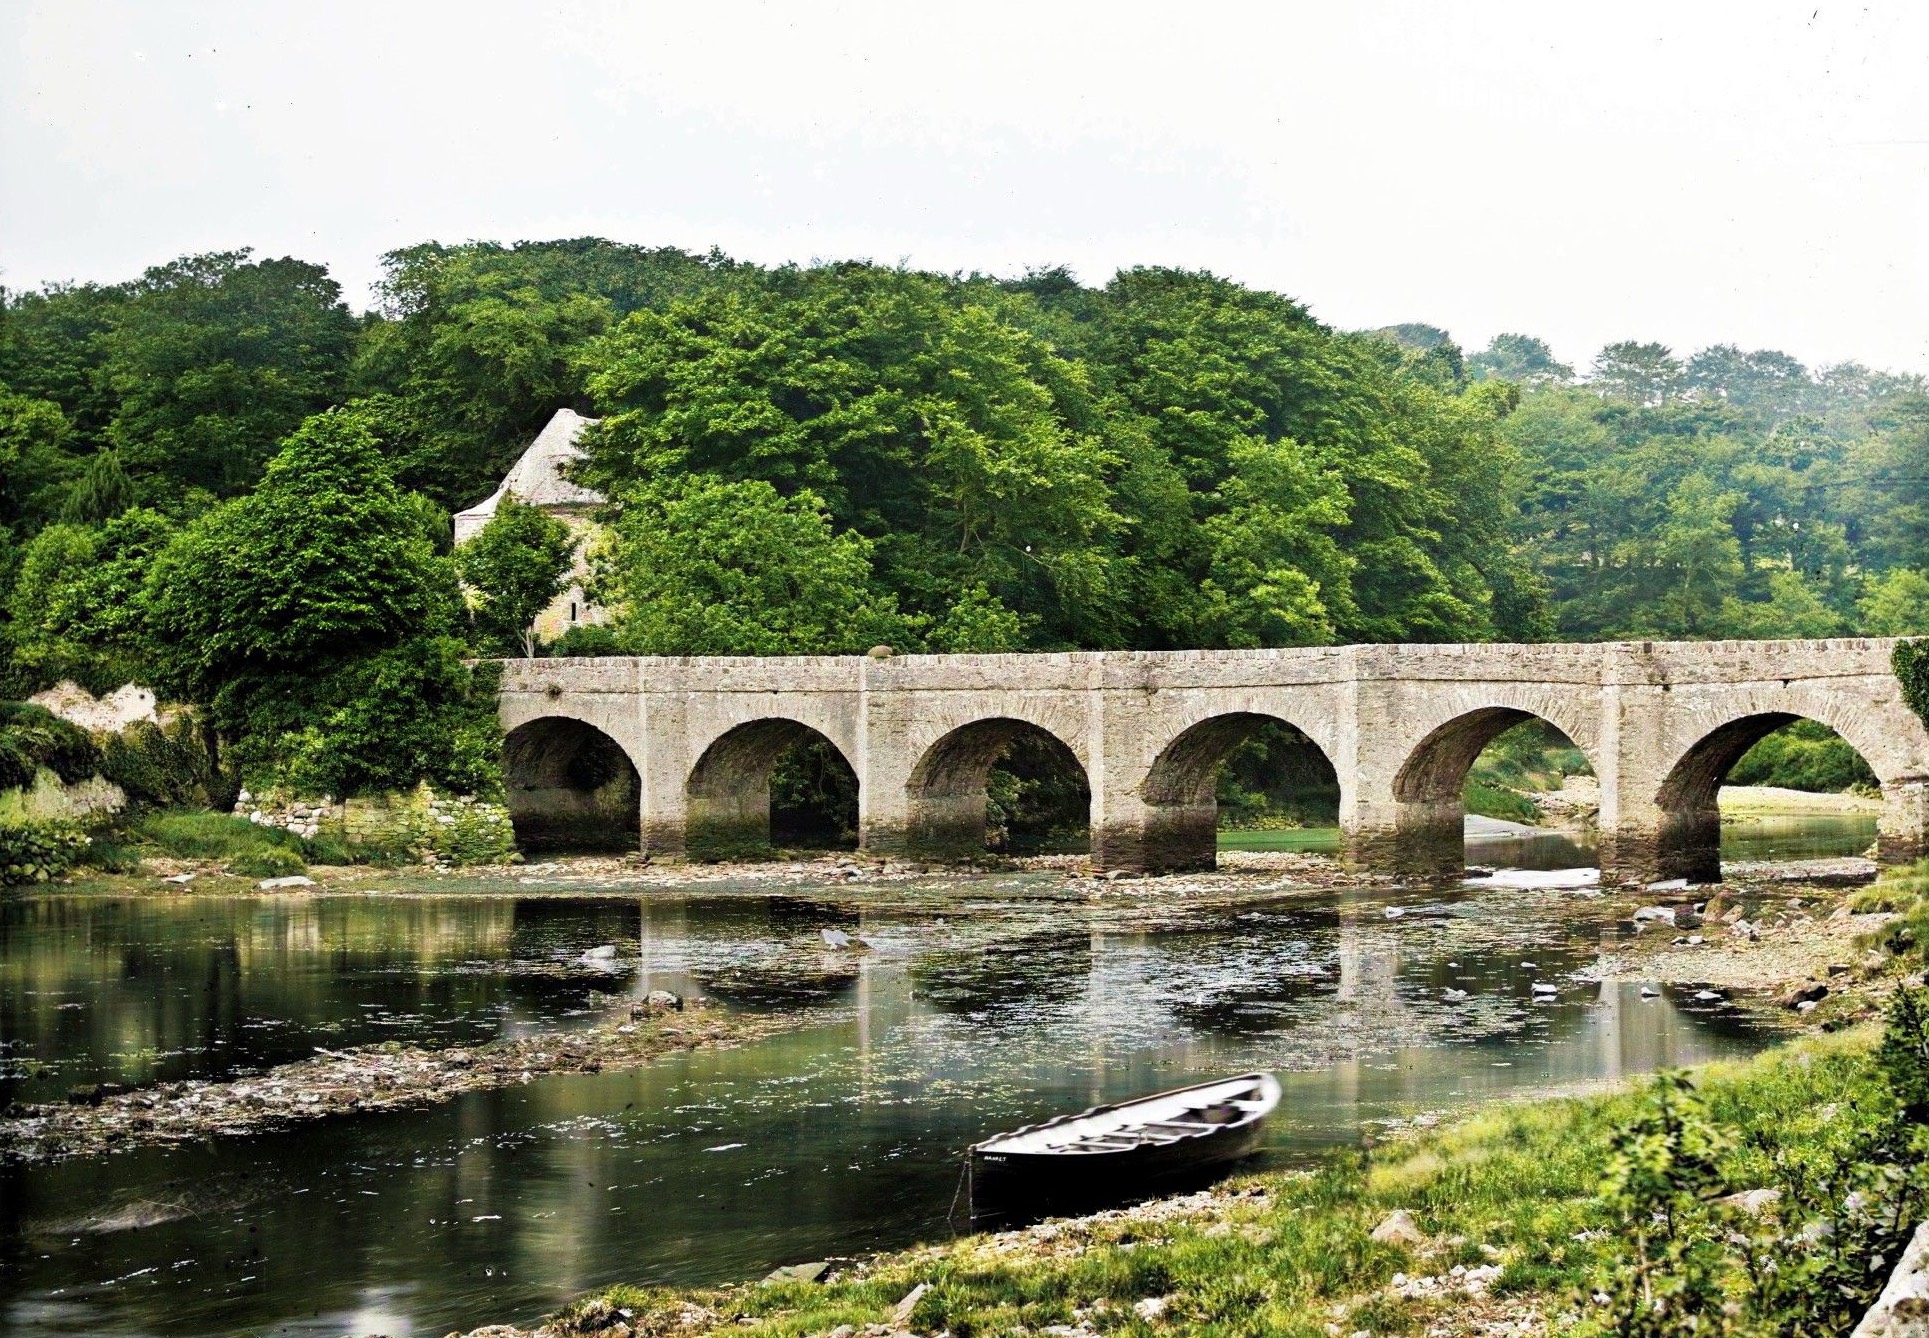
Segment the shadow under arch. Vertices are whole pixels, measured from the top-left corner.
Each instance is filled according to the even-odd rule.
[[[640,848],[640,783],[635,766],[617,740],[593,726],[571,717],[552,716],[533,719],[510,731],[504,738],[503,755],[507,804],[518,844],[526,851],[632,852]]]
[[[821,772],[834,793],[830,802],[843,810],[832,815],[840,838],[827,844],[855,847],[858,780],[848,760],[826,734],[795,720],[774,716],[737,725],[714,739],[700,756],[686,780],[686,849],[696,858],[726,858],[768,852],[772,843],[772,778],[781,759],[795,750],[806,750],[814,771]]]
[[[1491,705],[1467,711],[1434,728],[1414,746],[1393,778],[1392,790],[1397,809],[1392,863],[1403,872],[1432,875],[1453,875],[1465,869],[1465,790],[1468,774],[1484,750],[1504,733],[1529,721],[1537,721],[1557,732],[1570,746],[1586,753],[1557,723],[1529,710]]]
[[[995,717],[974,721],[953,729],[928,747],[913,769],[906,784],[909,816],[908,846],[915,852],[954,858],[984,854],[988,840],[988,784],[992,769],[1021,747],[1038,763],[1065,778],[1076,777],[1074,807],[1081,807],[1089,830],[1090,799],[1089,779],[1074,750],[1046,728],[1017,718]]]
[[[1321,788],[1330,788],[1337,796],[1339,780],[1330,758],[1307,734],[1283,718],[1268,714],[1241,711],[1222,714],[1194,723],[1169,741],[1154,760],[1140,788],[1140,797],[1148,808],[1136,864],[1157,871],[1207,870],[1216,867],[1218,838],[1218,784],[1221,768],[1242,745],[1274,726],[1291,746],[1310,759]]]
[[[1704,734],[1677,759],[1655,794],[1655,804],[1661,813],[1653,868],[1661,879],[1685,878],[1692,883],[1718,882],[1721,878],[1721,817],[1718,794],[1730,772],[1755,745],[1780,729],[1814,717],[1788,712],[1771,711],[1749,714],[1729,721]],[[1857,753],[1867,765],[1868,755],[1857,748]]]

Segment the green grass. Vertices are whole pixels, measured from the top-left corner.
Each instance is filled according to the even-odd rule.
[[[1222,850],[1255,851],[1309,851],[1326,852],[1339,849],[1341,832],[1335,827],[1304,827],[1300,828],[1255,828],[1223,829],[1218,832],[1217,846]]]
[[[1488,817],[1535,825],[1541,822],[1542,814],[1539,808],[1523,794],[1510,788],[1469,779],[1463,793],[1463,803],[1466,812]]]
[[[683,1294],[619,1287],[598,1300],[634,1311],[638,1332],[689,1303],[714,1313],[716,1330],[745,1335],[803,1335],[887,1320],[893,1305],[920,1282],[930,1286],[911,1319],[912,1329],[969,1338],[1032,1331],[1095,1314],[1106,1333],[1323,1336],[1342,1318],[1342,1332],[1414,1333],[1466,1304],[1463,1298],[1404,1301],[1386,1288],[1395,1272],[1442,1274],[1456,1263],[1500,1262],[1496,1293],[1531,1293],[1547,1316],[1566,1313],[1617,1248],[1619,1226],[1599,1193],[1615,1133],[1643,1109],[1643,1093],[1507,1103],[1414,1139],[1329,1157],[1311,1170],[1260,1174],[1243,1182],[1264,1196],[1221,1198],[1211,1210],[1183,1220],[1069,1223],[1054,1241],[1012,1250],[985,1236],[885,1258],[866,1274],[822,1284],[794,1282]],[[1743,1189],[1773,1182],[1776,1161],[1824,1158],[1842,1140],[1840,1112],[1867,1108],[1878,1099],[1869,1031],[1792,1044],[1752,1062],[1702,1069],[1698,1085],[1712,1117],[1739,1132],[1722,1167],[1727,1188]],[[1423,1253],[1370,1239],[1373,1227],[1395,1208],[1408,1211],[1439,1248]],[[1155,1295],[1167,1303],[1156,1325],[1134,1315],[1131,1303]]]

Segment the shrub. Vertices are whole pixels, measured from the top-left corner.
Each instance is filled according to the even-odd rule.
[[[463,646],[449,637],[422,637],[386,651],[349,661],[318,677],[305,676],[259,697],[250,721],[245,763],[250,782],[271,781],[293,794],[374,795],[406,789],[423,779],[450,790],[493,797],[501,793],[501,733],[496,714],[497,665],[465,666]]]
[[[281,829],[257,824],[221,813],[174,811],[149,815],[135,824],[133,834],[174,857],[228,861],[263,850],[283,849],[301,855],[301,839]]]
[[[265,846],[260,848],[245,851],[226,862],[228,869],[235,874],[260,878],[273,878],[305,874],[309,866],[298,851],[280,846]]]
[[[39,706],[23,702],[0,702],[0,789],[31,785],[37,771],[46,766],[62,780],[72,782],[93,774],[99,754],[86,732]]]
[[[212,803],[216,782],[216,767],[196,719],[185,710],[160,724],[142,720],[107,738],[101,749],[100,774],[120,786],[130,801],[147,807],[170,808]]]
[[[1774,786],[1821,793],[1840,793],[1855,787],[1876,787],[1878,780],[1862,756],[1833,730],[1815,721],[1799,720],[1764,737],[1740,758],[1727,777],[1726,784]]]
[[[514,832],[507,809],[502,805],[466,796],[455,798],[438,797],[425,782],[410,794],[400,813],[409,853],[420,860],[432,857],[455,864],[493,863],[504,862],[516,854]]]
[[[546,654],[556,657],[592,657],[620,655],[624,652],[613,629],[606,626],[580,623],[570,627],[555,641],[546,648]]]
[[[1929,992],[1904,987],[1892,999],[1881,1043],[1874,1055],[1856,1054],[1844,1071],[1845,1091],[1822,1110],[1787,1110],[1771,1121],[1757,1105],[1767,1093],[1755,1093],[1746,1109],[1736,1109],[1734,1091],[1707,1103],[1682,1074],[1661,1075],[1634,1117],[1615,1133],[1602,1199],[1621,1225],[1591,1299],[1583,1332],[1626,1338],[1694,1333],[1740,1333],[1785,1338],[1848,1331],[1880,1292],[1929,1199]],[[1737,1188],[1768,1188],[1778,1192],[1773,1211],[1758,1217],[1720,1202],[1720,1195]]]
[[[1925,724],[1929,724],[1929,640],[1908,640],[1898,643],[1892,652],[1891,665],[1900,686],[1904,701]]]
[[[117,834],[109,832],[96,832],[79,855],[77,863],[82,866],[111,874],[133,874],[140,872],[141,854],[139,847],[124,840]]]
[[[88,846],[89,838],[72,823],[46,821],[0,823],[0,886],[20,886],[48,881],[68,871]]]

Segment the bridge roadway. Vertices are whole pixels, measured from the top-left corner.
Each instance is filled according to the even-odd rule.
[[[1601,865],[1611,879],[1719,876],[1717,790],[1729,769],[1761,736],[1800,717],[1828,724],[1863,754],[1882,784],[1879,851],[1888,860],[1916,857],[1929,825],[1929,733],[1901,699],[1886,638],[1820,641],[1346,646],[1269,650],[753,658],[595,658],[504,661],[500,703],[513,810],[520,831],[621,832],[653,853],[726,849],[767,839],[770,770],[789,746],[821,735],[841,753],[858,777],[860,846],[871,851],[950,855],[984,848],[986,774],[1019,734],[1045,735],[1076,759],[1088,779],[1094,863],[1134,871],[1210,868],[1215,858],[1217,765],[1264,720],[1286,721],[1320,748],[1338,776],[1340,823],[1353,859],[1404,872],[1452,872],[1461,862],[1462,781],[1481,749],[1502,731],[1533,716],[1552,723],[1587,755],[1600,782]]]

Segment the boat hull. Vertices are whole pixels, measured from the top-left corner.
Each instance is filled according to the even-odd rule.
[[[1209,1135],[1165,1144],[1148,1144],[1121,1151],[1074,1154],[1005,1152],[974,1148],[970,1155],[970,1212],[973,1229],[1001,1229],[1053,1216],[1076,1215],[1153,1197],[1205,1187],[1258,1150],[1263,1139],[1263,1122],[1256,1121]]]

